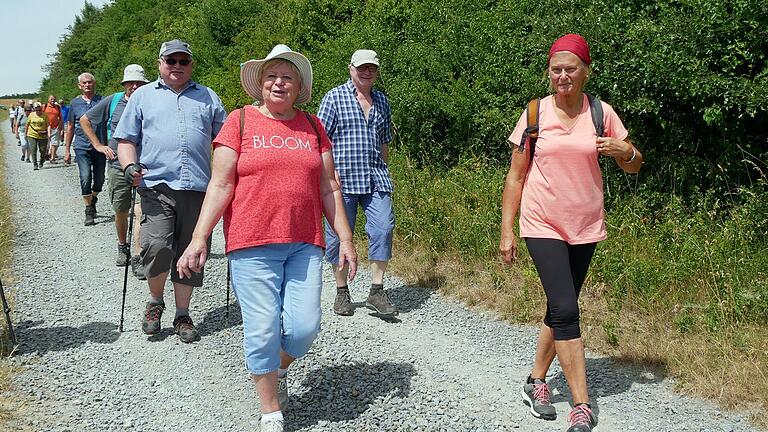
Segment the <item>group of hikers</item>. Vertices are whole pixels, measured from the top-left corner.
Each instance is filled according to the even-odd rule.
[[[63,127],[67,119],[69,106],[63,104],[63,100],[57,101],[54,95],[50,95],[45,105],[33,100],[19,99],[18,103],[13,105],[9,111],[9,116],[11,131],[15,136],[18,144],[21,148],[21,162],[33,163],[33,169],[37,170],[43,166],[44,162],[48,161],[53,164],[57,163],[57,150],[64,137],[64,131]]]
[[[393,185],[388,168],[388,147],[393,138],[391,107],[386,95],[374,87],[382,64],[376,51],[364,49],[354,51],[348,64],[349,80],[324,94],[316,116],[296,107],[311,101],[313,70],[308,58],[284,45],[277,45],[263,58],[242,63],[239,77],[244,90],[255,102],[228,113],[215,91],[191,79],[195,63],[190,45],[176,38],[161,45],[157,60],[158,78],[150,83],[141,65],[126,65],[121,82],[125,91],[104,97],[97,94],[94,76],[84,72],[76,79],[82,94],[71,101],[68,114],[42,121],[28,114],[25,127],[16,122],[37,145],[35,132],[42,127],[50,138],[64,124],[65,159],[68,163],[74,145],[87,226],[94,224],[98,195],[107,176],[117,235],[117,266],[131,265],[148,284],[150,294],[140,324],[145,335],[159,333],[165,308],[164,289],[169,273],[175,297],[174,330],[182,342],[191,343],[201,338],[188,312],[194,287],[201,287],[214,227],[222,218],[231,283],[242,313],[245,360],[261,402],[261,431],[282,431],[288,402],[288,371],[293,361],[307,354],[320,329],[323,258],[331,263],[336,284],[333,312],[344,317],[356,312],[347,283],[356,275],[358,260],[352,234],[360,207],[364,213],[372,284],[364,305],[380,316],[393,317],[399,313],[382,285],[391,256],[395,219],[392,200]],[[589,432],[598,424],[587,394],[584,348],[579,329],[578,296],[597,242],[606,238],[599,155],[611,157],[625,172],[638,173],[643,155],[631,144],[622,122],[610,106],[582,92],[590,73],[589,45],[580,35],[568,34],[553,42],[547,59],[552,95],[530,102],[509,139],[514,148],[503,194],[500,249],[504,261],[511,265],[517,257],[516,216],[547,296],[547,310],[540,332],[532,370],[522,387],[522,398],[536,418],[556,419],[545,377],[556,354],[574,398],[568,421],[568,432]],[[131,208],[137,216],[136,254],[132,256],[127,233]],[[51,162],[57,160],[51,141]],[[34,104],[35,113],[48,113]]]

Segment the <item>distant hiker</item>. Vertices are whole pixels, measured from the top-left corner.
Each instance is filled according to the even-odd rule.
[[[33,161],[33,169],[37,170],[43,166],[44,160],[47,153],[47,147],[48,137],[50,133],[50,126],[48,120],[48,116],[43,113],[42,106],[39,102],[34,102],[33,107],[33,112],[29,115],[27,119],[25,132],[30,149],[30,153]]]
[[[62,125],[61,129],[62,133],[62,137],[64,137],[65,132],[67,128],[68,122],[69,105],[67,105],[63,99],[58,99],[58,103],[61,108],[62,120]]]
[[[308,58],[284,45],[276,45],[265,59],[248,61],[241,66],[241,83],[247,94],[257,101],[257,107],[248,105],[230,114],[214,142],[213,172],[201,213],[190,243],[178,263],[179,273],[189,275],[202,271],[208,252],[206,241],[219,219],[224,215],[224,230],[233,286],[242,314],[246,363],[259,395],[262,412],[261,431],[283,431],[283,410],[288,402],[287,373],[291,363],[308,352],[319,330],[321,317],[320,298],[322,288],[323,214],[338,230],[342,240],[338,259],[350,265],[352,278],[356,270],[356,255],[339,188],[332,174],[334,168],[330,142],[317,118],[297,109],[294,105],[307,103],[311,99],[312,69]]]
[[[28,117],[31,113],[32,109],[30,106],[23,108],[21,114],[16,116],[15,128],[14,133],[20,144],[22,153],[21,160],[31,164],[31,158],[29,150],[29,143],[26,134],[26,126]]]
[[[50,95],[48,98],[48,102],[43,106],[43,111],[48,117],[51,130],[48,142],[49,150],[48,148],[47,158],[52,164],[56,163],[57,150],[61,142],[63,135],[63,123],[62,110],[59,104],[57,103],[54,95]]]
[[[25,115],[25,99],[20,99],[16,105],[13,111],[9,112],[9,117],[11,121],[12,125],[12,131],[16,126],[20,118]],[[31,110],[31,106],[27,107]]]
[[[390,103],[384,93],[372,88],[378,76],[380,62],[377,53],[370,50],[358,50],[353,53],[348,67],[350,78],[347,82],[329,91],[322,99],[318,114],[334,146],[333,156],[344,199],[347,219],[354,230],[359,205],[363,208],[366,218],[365,230],[369,239],[368,258],[371,264],[371,289],[365,305],[381,315],[394,316],[399,312],[383,289],[384,274],[392,255],[392,239],[395,222],[392,200],[393,186],[388,169],[388,146],[393,138]],[[347,283],[347,268],[338,266],[338,237],[330,225],[326,223],[326,239],[328,244],[325,257],[332,264],[337,288],[337,293],[333,309],[338,315],[352,315],[354,311]]]
[[[511,265],[517,258],[517,242],[514,230],[514,221],[519,209],[520,235],[525,241],[541,280],[547,299],[547,311],[539,334],[533,368],[524,385],[522,395],[532,414],[538,418],[553,419],[557,416],[550,400],[550,390],[544,379],[556,354],[573,397],[573,408],[568,417],[569,432],[590,432],[597,424],[597,417],[590,407],[586,378],[584,346],[580,331],[578,297],[597,243],[606,238],[602,176],[598,162],[599,156],[611,156],[626,173],[637,173],[642,165],[642,154],[628,141],[628,133],[615,111],[607,104],[596,99],[592,109],[591,97],[582,92],[590,74],[590,57],[588,43],[580,35],[568,34],[555,41],[549,50],[548,73],[552,95],[541,99],[540,103],[530,104],[532,122],[524,111],[508,141],[519,148],[513,152],[503,194],[500,251],[505,262]],[[527,126],[537,122],[538,131],[524,137]],[[602,111],[604,115],[594,115],[596,111]]]
[[[184,277],[177,272],[176,263],[189,242],[198,217],[210,176],[211,142],[221,128],[226,118],[226,112],[220,99],[214,91],[191,80],[194,63],[189,45],[179,40],[172,40],[162,44],[159,54],[158,65],[160,78],[136,90],[129,100],[118,126],[112,136],[119,141],[118,154],[125,175],[137,185],[141,198],[142,218],[140,239],[142,248],[141,257],[150,290],[150,300],[146,306],[141,327],[145,334],[157,334],[161,328],[160,319],[165,306],[163,296],[166,279],[170,269],[176,304],[176,312],[173,325],[182,342],[189,343],[199,339],[199,334],[189,315],[189,305],[193,288],[202,286],[203,272]]]
[[[96,203],[98,199],[98,193],[102,191],[104,181],[106,160],[105,156],[92,147],[79,122],[80,118],[91,108],[101,101],[102,96],[95,93],[96,81],[92,74],[86,72],[78,75],[78,85],[82,94],[72,100],[68,114],[65,142],[65,154],[64,159],[65,163],[70,163],[71,159],[70,146],[74,143],[75,158],[78,167],[80,182],[81,192],[85,206],[85,226],[95,225],[96,209]],[[96,131],[102,142],[106,141],[105,128],[101,127]]]
[[[132,182],[125,178],[119,161],[117,157],[118,143],[111,135],[116,129],[129,99],[135,90],[149,82],[145,77],[144,69],[140,65],[130,64],[124,70],[124,75],[121,83],[125,91],[105,97],[80,118],[80,124],[94,149],[105,156],[108,161],[108,187],[111,201],[115,215],[115,225],[118,240],[116,266],[123,266],[131,264],[137,277],[145,280],[139,254],[140,248],[133,249],[138,253],[133,257],[129,256],[130,248],[128,242],[133,240],[127,238],[129,212],[132,198]],[[101,142],[94,129],[106,125],[108,132],[108,140],[107,145]],[[141,216],[139,201],[136,204],[134,234],[137,239],[139,232],[138,222]]]

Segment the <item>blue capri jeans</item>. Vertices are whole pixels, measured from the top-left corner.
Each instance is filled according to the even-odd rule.
[[[75,149],[75,159],[78,167],[80,180],[81,192],[83,196],[91,195],[93,192],[97,193],[101,192],[105,179],[106,159],[105,155],[93,149],[85,150]]]
[[[319,331],[321,314],[320,301],[322,285],[322,249],[315,245],[304,243],[285,243],[264,245],[233,251],[228,254],[231,271],[231,282],[240,307],[243,321],[244,347],[247,368],[252,374],[261,375],[277,370],[280,364],[280,350],[295,358],[302,357],[308,352]]]
[[[362,207],[366,218],[365,231],[369,240],[368,259],[374,261],[389,261],[392,256],[392,248],[393,232],[395,225],[395,217],[392,202],[391,193],[375,191],[369,194],[343,194],[344,205],[347,218],[353,231],[355,226],[358,210],[358,206]],[[327,248],[325,256],[327,261],[332,264],[337,265],[339,261],[339,239],[335,232],[326,220],[325,227]]]

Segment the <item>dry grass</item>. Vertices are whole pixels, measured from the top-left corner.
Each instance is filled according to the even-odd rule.
[[[4,165],[0,163],[0,276],[3,282],[10,282],[10,276],[8,270],[11,261],[12,239],[13,230],[11,216],[11,203],[4,183]],[[8,423],[20,408],[18,402],[10,396],[11,390],[11,377],[15,370],[3,360],[0,360],[0,430],[7,430]],[[7,333],[7,326],[3,315],[0,319],[0,355],[4,357],[9,354],[10,348],[9,337]],[[0,122],[8,119],[8,110],[0,110]],[[10,106],[14,100],[0,100],[0,104]],[[13,306],[13,297],[6,288],[9,303]],[[5,148],[5,144],[0,133],[0,145]],[[5,151],[12,151],[6,148]]]
[[[765,328],[743,328],[736,334],[713,334],[701,327],[682,334],[673,323],[673,312],[660,310],[653,316],[638,314],[632,310],[640,310],[625,304],[618,317],[606,302],[606,287],[588,279],[581,298],[583,335],[590,350],[610,355],[618,361],[640,366],[658,368],[667,375],[676,378],[678,392],[709,399],[728,409],[737,409],[749,413],[754,424],[768,431],[768,420],[756,414],[768,408],[768,341]],[[434,289],[460,300],[470,306],[494,313],[500,318],[511,322],[532,324],[540,322],[545,306],[545,298],[533,266],[524,262],[507,269],[498,262],[478,264],[470,268],[457,257],[434,258],[435,254],[402,243],[395,246],[396,252],[391,264],[392,271],[410,284]]]

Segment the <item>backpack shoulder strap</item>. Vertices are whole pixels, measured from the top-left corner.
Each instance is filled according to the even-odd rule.
[[[532,161],[534,153],[536,140],[537,140],[539,131],[539,114],[540,98],[536,98],[529,101],[527,105],[526,112],[527,126],[523,133],[518,149],[520,152],[524,152],[526,140],[529,142],[529,148],[530,158]]]
[[[591,115],[593,124],[595,128],[597,138],[598,137],[603,137],[605,132],[604,127],[604,115],[602,105],[599,98],[597,98],[589,94],[586,94],[589,102]]]
[[[241,107],[239,115],[239,123],[240,141],[242,142],[243,135],[244,131],[245,120],[246,108],[247,104],[246,106]]]
[[[123,97],[125,92],[119,92],[114,94],[109,106],[107,128],[107,142],[111,139],[112,132],[111,127],[112,122],[113,114],[118,104]]]
[[[320,143],[320,135],[316,125],[309,113],[302,111],[305,116],[310,124],[316,135],[318,140],[318,147]]]

